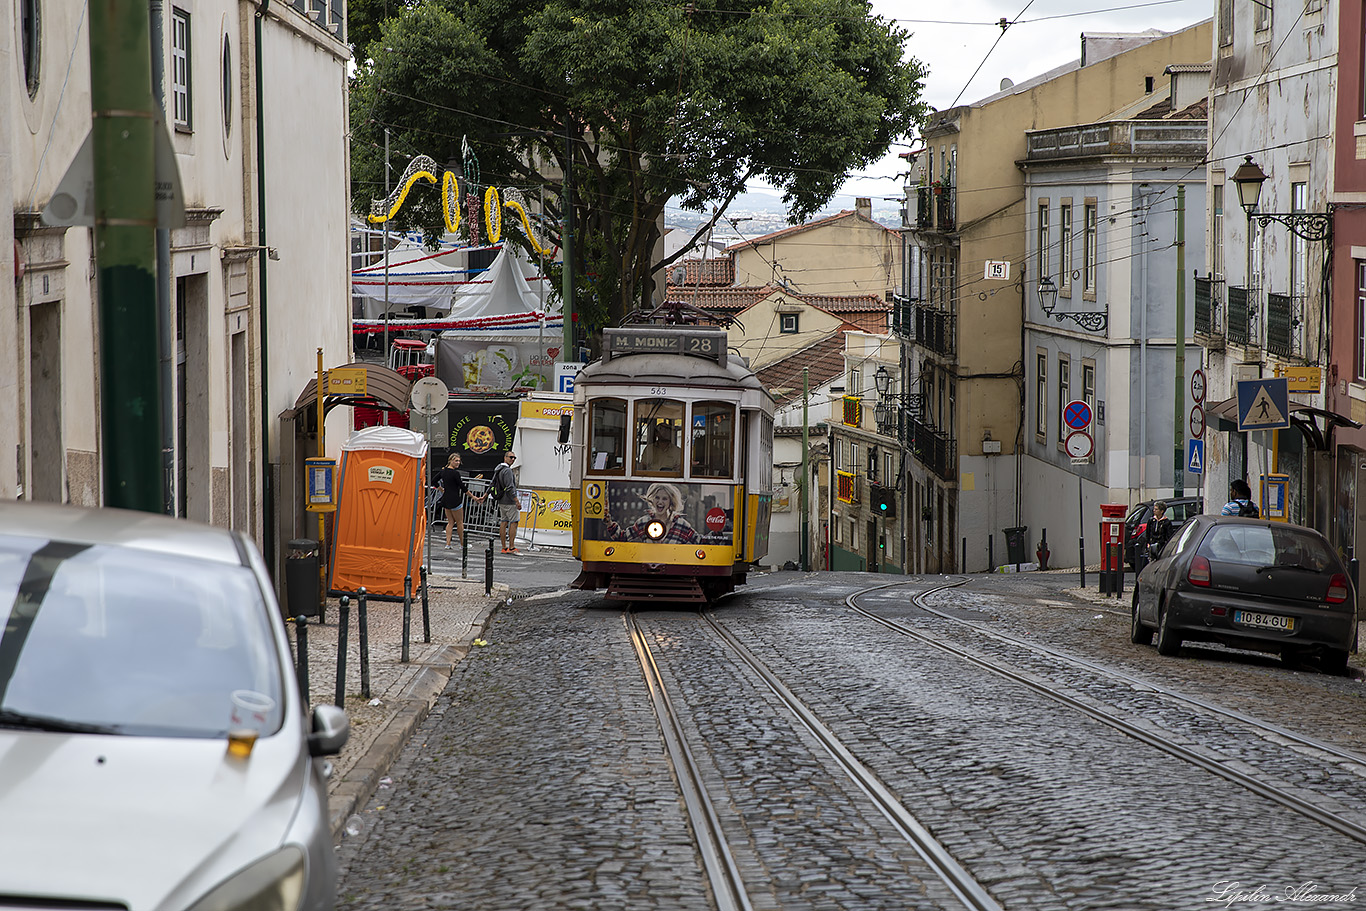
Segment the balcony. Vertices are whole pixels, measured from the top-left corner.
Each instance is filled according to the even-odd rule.
[[[916,200],[915,227],[923,229],[935,229],[942,232],[950,232],[956,229],[956,187],[942,181],[937,181],[933,184],[916,188]]]
[[[859,488],[858,479],[855,474],[837,470],[837,498],[841,503],[852,504],[859,502]]]
[[[914,340],[920,345],[942,356],[951,357],[955,354],[955,342],[956,316],[943,310],[922,306],[916,306],[914,324]]]
[[[841,416],[842,422],[845,426],[862,427],[862,399],[858,396],[844,396],[842,400],[842,412]]]
[[[930,426],[914,414],[905,413],[901,428],[902,434],[901,443],[919,461],[938,477],[947,480],[956,480],[956,443],[951,436]]]
[[[1245,347],[1258,347],[1256,319],[1256,289],[1238,286],[1227,286],[1227,342]]]
[[[1223,305],[1224,283],[1222,279],[1207,276],[1203,278],[1196,276],[1195,281],[1194,310],[1195,332],[1198,340],[1203,347],[1212,350],[1218,350],[1224,348]]]
[[[1269,353],[1284,358],[1289,358],[1300,355],[1301,351],[1297,331],[1300,325],[1298,301],[1287,294],[1269,293],[1267,297],[1266,348]]]

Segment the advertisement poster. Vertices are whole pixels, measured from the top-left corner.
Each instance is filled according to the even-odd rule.
[[[584,488],[584,540],[724,545],[734,544],[734,486],[722,484],[700,484],[669,481],[588,481]],[[657,538],[650,537],[649,528],[652,522],[661,523],[663,535]]]
[[[453,391],[506,393],[516,388],[552,390],[555,358],[560,352],[561,340],[557,330],[539,338],[500,341],[486,338],[438,338],[436,346],[435,375]]]
[[[455,400],[447,406],[448,439],[444,451],[434,447],[433,465],[437,468],[444,467],[448,454],[453,451],[462,454],[461,470],[468,475],[482,475],[488,477],[507,451],[512,450],[520,403],[515,400],[491,400],[463,401]]]

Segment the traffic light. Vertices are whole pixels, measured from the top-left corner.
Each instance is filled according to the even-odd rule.
[[[874,514],[884,518],[896,518],[896,508],[895,489],[887,488],[877,485],[871,485],[871,503]]]

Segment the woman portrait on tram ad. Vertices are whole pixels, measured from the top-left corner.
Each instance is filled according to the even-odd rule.
[[[608,513],[604,514],[604,538],[608,540],[627,541],[643,541],[657,543],[688,544],[696,543],[699,539],[698,533],[683,515],[685,505],[681,491],[676,485],[656,482],[650,485],[641,499],[645,502],[647,512],[624,529]]]

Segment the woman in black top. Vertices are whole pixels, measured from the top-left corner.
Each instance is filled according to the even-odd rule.
[[[437,482],[442,491],[440,506],[446,513],[445,545],[448,550],[451,546],[452,527],[458,528],[460,542],[464,544],[463,509],[467,489],[464,478],[459,469],[461,458],[460,453],[451,453],[445,468],[441,469],[438,474]]]

